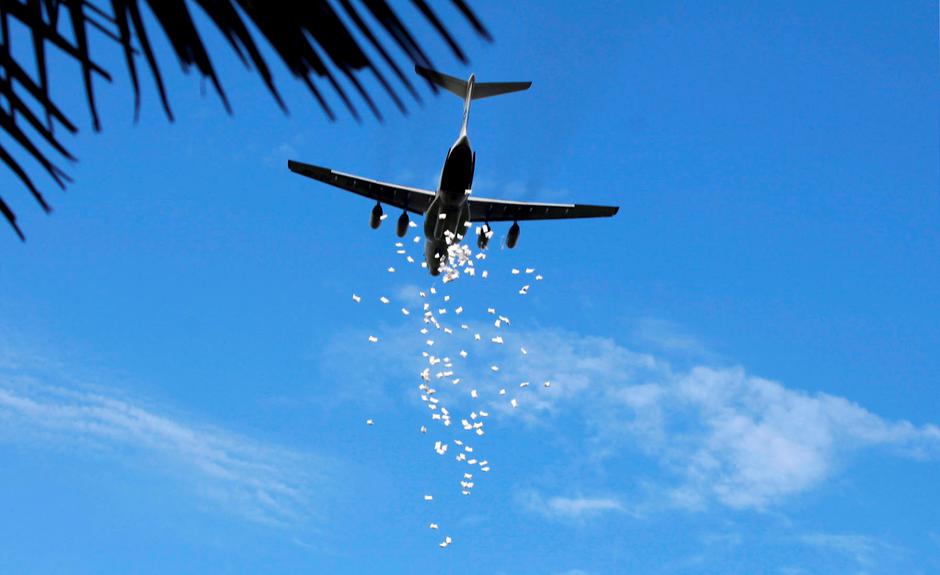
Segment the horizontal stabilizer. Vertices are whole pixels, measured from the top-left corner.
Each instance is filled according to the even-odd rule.
[[[530,81],[524,82],[491,82],[475,83],[471,99],[475,100],[503,94],[520,91],[528,89],[531,85]]]
[[[417,73],[434,84],[441,87],[463,99],[467,97],[468,82],[445,74],[416,65],[415,69]],[[471,96],[472,100],[480,99],[507,93],[525,90],[531,86],[531,82],[474,82]]]
[[[443,88],[463,99],[466,95],[467,85],[466,81],[416,65],[415,70],[418,74],[425,78],[434,84]]]

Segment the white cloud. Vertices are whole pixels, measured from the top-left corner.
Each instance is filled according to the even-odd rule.
[[[891,447],[908,454],[935,456],[940,453],[940,430],[932,425],[917,427],[906,421],[888,422],[846,399],[824,394],[808,394],[759,377],[748,376],[742,368],[720,368],[698,367],[677,378],[666,391],[673,404],[694,415],[699,427],[700,439],[691,443],[686,451],[672,455],[685,458],[685,470],[692,486],[700,492],[709,492],[728,506],[760,508],[816,486],[833,473],[839,461],[856,448],[880,446]]]
[[[413,283],[399,284],[395,289],[395,303],[399,303],[407,307],[420,306],[424,300],[420,297],[419,292],[424,289]]]
[[[494,376],[479,371],[492,363],[501,366],[497,381],[517,386],[519,381],[552,381],[551,391],[542,390],[536,382],[520,399],[520,409],[511,409],[498,399],[494,411],[546,429],[571,429],[569,423],[579,422],[590,435],[584,446],[595,461],[639,452],[659,463],[661,477],[631,478],[624,483],[634,485],[636,480],[655,483],[672,506],[697,509],[715,502],[734,508],[764,509],[817,487],[838,472],[858,449],[882,448],[902,456],[933,460],[940,456],[940,429],[935,425],[886,420],[847,399],[823,393],[810,393],[746,373],[745,368],[702,364],[675,372],[667,359],[631,350],[608,338],[585,336],[555,329],[524,331],[515,326],[503,332],[506,345],[473,347],[474,360],[459,374],[470,379]],[[411,338],[396,338],[394,353],[385,349],[382,366],[416,356],[420,346],[410,350]],[[488,341],[485,325],[473,324],[471,332],[480,329]],[[525,345],[528,355],[518,353],[518,345]],[[559,418],[572,418],[561,425]]]
[[[290,159],[297,159],[299,155],[298,151],[295,146],[288,142],[281,142],[276,146],[268,150],[263,157],[263,161],[266,165],[271,166],[281,167]]]
[[[871,566],[886,556],[899,554],[902,550],[871,537],[857,534],[833,533],[818,532],[803,535],[798,538],[799,542],[823,552],[838,554],[852,561],[858,567],[862,568]]]
[[[636,321],[633,333],[634,338],[644,344],[649,345],[666,353],[708,358],[712,357],[712,353],[708,349],[706,345],[696,337],[682,330],[680,326],[672,322],[660,319],[645,317]]]
[[[578,520],[608,512],[628,512],[627,508],[623,505],[619,499],[611,497],[565,497],[557,496],[546,498],[533,490],[521,493],[520,498],[524,506],[531,511],[553,519]]]
[[[533,342],[528,359],[513,359],[504,371],[532,372],[556,383],[551,392],[527,399],[527,403],[546,416],[576,415],[593,429],[595,456],[608,457],[621,455],[626,444],[636,445],[681,479],[668,493],[674,504],[695,509],[713,500],[734,508],[763,508],[815,487],[833,475],[854,450],[881,446],[908,457],[936,459],[940,453],[940,429],[933,425],[916,426],[906,421],[887,421],[847,399],[822,393],[812,394],[746,373],[742,367],[698,366],[676,374],[665,360],[629,350],[608,339],[581,336],[555,330],[542,330],[522,337]]]
[[[62,365],[52,363],[46,368],[40,355],[19,353],[0,337],[0,356],[7,359],[0,363],[0,441],[25,442],[54,449],[64,449],[90,457],[113,457],[174,476],[201,495],[217,502],[221,508],[255,521],[271,524],[297,523],[310,516],[314,483],[323,478],[322,473],[311,471],[322,467],[319,462],[308,456],[272,446],[211,426],[192,423],[111,391],[102,391],[76,381],[72,374],[58,372]]]

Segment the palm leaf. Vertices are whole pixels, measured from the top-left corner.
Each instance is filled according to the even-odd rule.
[[[226,40],[230,50],[259,76],[279,106],[286,111],[269,66],[254,37],[258,33],[297,80],[301,81],[331,121],[337,117],[323,96],[322,88],[334,91],[353,118],[360,119],[357,101],[363,102],[375,118],[382,120],[380,109],[360,80],[360,73],[370,73],[402,114],[408,110],[398,91],[402,86],[411,98],[420,102],[419,94],[376,32],[382,30],[410,64],[433,67],[418,41],[387,0],[311,0],[305,1],[249,0],[0,0],[0,131],[62,188],[70,179],[47,155],[53,153],[69,161],[74,159],[57,135],[56,126],[74,134],[76,127],[50,95],[51,78],[46,60],[49,46],[68,56],[80,68],[92,129],[101,129],[94,84],[96,77],[110,82],[110,75],[92,56],[89,38],[97,33],[120,45],[131,81],[136,119],[141,105],[140,56],[154,81],[164,112],[172,122],[174,114],[151,41],[151,21],[166,36],[175,56],[185,70],[195,68],[202,77],[209,80],[228,112],[232,109],[197,25],[193,10],[201,11]],[[51,209],[26,168],[22,166],[4,139],[0,147],[0,162],[13,173],[44,211]],[[464,51],[426,0],[410,1],[459,61],[466,62]],[[18,61],[11,48],[10,24],[15,21],[29,31],[34,66]],[[488,32],[464,0],[451,0],[451,6],[459,12],[478,36],[490,41]],[[0,194],[0,213],[20,239],[24,237],[13,211]],[[381,60],[376,65],[360,42],[360,38]],[[66,31],[59,21],[63,15],[68,22]],[[348,93],[344,85],[351,87],[355,94]],[[35,79],[27,70],[36,69]],[[395,80],[385,77],[390,70]]]

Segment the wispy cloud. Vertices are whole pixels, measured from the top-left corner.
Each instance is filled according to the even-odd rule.
[[[570,198],[571,194],[568,189],[545,186],[537,179],[523,180],[508,178],[502,178],[494,179],[483,176],[478,178],[474,184],[474,193],[480,196],[520,201],[539,201],[554,202],[563,201]]]
[[[785,497],[814,487],[833,473],[838,462],[853,450],[869,447],[887,447],[907,456],[935,458],[940,452],[940,429],[933,425],[917,426],[905,421],[890,422],[843,398],[821,393],[813,394],[787,388],[778,383],[746,374],[743,368],[725,368],[697,367],[677,378],[667,390],[672,402],[697,416],[701,438],[684,452],[675,453],[671,458],[681,457],[691,484],[701,492],[709,492],[724,503],[733,507],[764,507]]]
[[[279,168],[286,164],[286,161],[290,159],[297,159],[299,155],[298,151],[296,147],[300,142],[296,141],[292,143],[285,141],[270,149],[263,155],[263,161],[266,165]],[[295,140],[299,140],[297,137]]]
[[[419,294],[422,288],[413,283],[406,283],[396,286],[394,290],[396,302],[400,302],[406,307],[415,307],[420,305],[423,301]]]
[[[506,370],[520,378],[533,371],[555,383],[551,393],[541,393],[525,401],[548,417],[565,413],[582,418],[594,430],[593,450],[600,458],[618,456],[627,443],[642,445],[641,450],[659,460],[663,467],[682,478],[668,493],[675,504],[694,509],[714,500],[734,508],[763,508],[815,487],[834,474],[840,463],[858,449],[880,447],[906,457],[936,459],[940,454],[940,429],[932,424],[918,426],[906,421],[889,421],[844,398],[822,393],[809,393],[749,374],[741,367],[698,366],[675,374],[666,360],[627,349],[608,339],[588,337],[557,331],[543,330],[523,336],[536,343],[529,357],[513,359]]]
[[[680,326],[673,322],[656,318],[644,317],[634,322],[633,335],[638,342],[666,354],[672,356],[689,356],[701,359],[713,359],[714,355],[705,344],[697,337],[685,331]]]
[[[520,499],[523,505],[531,511],[552,519],[573,520],[580,520],[603,513],[616,512],[628,512],[628,510],[619,499],[612,497],[587,497],[583,496],[569,497],[554,496],[546,498],[534,491],[527,491],[520,494]]]
[[[68,450],[90,457],[111,457],[149,467],[154,472],[171,474],[198,494],[216,502],[220,508],[257,522],[282,525],[298,523],[312,516],[313,487],[324,479],[323,462],[312,457],[262,443],[216,427],[192,422],[118,393],[84,385],[58,373],[59,365],[54,369],[44,369],[41,355],[19,353],[6,345],[0,352],[5,359],[0,365],[0,440]]]
[[[803,535],[797,539],[801,543],[811,547],[824,554],[833,554],[846,559],[864,572],[876,565],[883,563],[890,563],[901,555],[905,554],[905,550],[870,536],[848,533],[835,533],[817,532]]]

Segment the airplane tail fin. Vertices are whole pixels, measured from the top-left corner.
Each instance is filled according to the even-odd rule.
[[[417,73],[428,80],[461,98],[466,99],[468,95],[469,82],[432,70],[415,65],[415,69]],[[531,82],[474,82],[470,99],[475,100],[508,93],[525,90],[531,86]]]
[[[432,70],[416,65],[414,71],[434,84],[464,99],[464,119],[462,131],[466,132],[466,127],[469,115],[470,101],[508,93],[525,90],[531,86],[531,82],[476,82],[473,75],[466,81]]]

